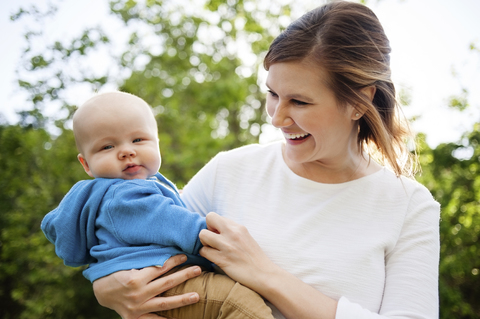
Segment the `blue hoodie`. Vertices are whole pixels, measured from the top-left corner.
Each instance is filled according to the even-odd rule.
[[[93,180],[86,180],[76,183],[63,199],[58,207],[44,217],[41,227],[49,241],[55,244],[56,254],[63,259],[66,265],[75,267],[83,265],[90,265],[82,274],[92,282],[97,279],[120,270],[137,269],[157,265],[162,266],[167,259],[178,254],[186,254],[188,258],[187,263],[198,264],[210,269],[211,263],[197,254],[202,245],[198,237],[200,230],[207,228],[205,218],[194,212],[187,210],[180,198],[176,187],[158,172],[154,177],[146,180],[137,179],[131,180],[98,178]]]

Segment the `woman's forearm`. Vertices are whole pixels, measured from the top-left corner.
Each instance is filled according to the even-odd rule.
[[[277,266],[276,266],[253,276],[257,284],[251,288],[256,291],[271,303],[287,318],[299,318],[334,319],[336,313],[337,301],[328,297],[291,274]]]

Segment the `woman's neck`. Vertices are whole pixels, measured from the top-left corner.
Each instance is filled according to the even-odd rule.
[[[370,158],[368,154],[362,152],[351,153],[338,160],[332,161],[328,163],[320,161],[315,161],[304,163],[297,163],[290,160],[285,155],[284,148],[282,152],[284,160],[288,167],[296,174],[302,177],[316,182],[328,184],[334,184],[343,183],[358,179],[376,172],[380,170],[381,166],[374,160]]]

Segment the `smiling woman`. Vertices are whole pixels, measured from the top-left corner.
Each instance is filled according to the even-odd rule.
[[[365,6],[351,2],[335,1],[307,13],[288,27],[271,45],[264,62],[268,75],[267,109],[273,124],[283,132],[285,140],[265,145],[250,145],[218,154],[192,178],[183,191],[182,196],[188,208],[206,215],[207,229],[201,231],[199,237],[204,246],[199,253],[214,263],[233,279],[259,293],[268,301],[276,318],[319,318],[323,319],[372,318],[438,318],[439,206],[427,189],[410,178],[412,161],[403,140],[408,134],[408,130],[399,119],[399,108],[395,101],[395,90],[390,78],[389,55],[389,42],[375,14]],[[94,281],[95,293],[100,303],[117,311],[125,318],[134,318],[165,307],[175,308],[198,301],[185,296],[176,300],[160,294],[163,286],[156,282],[151,268],[135,272],[120,272]],[[170,277],[173,286],[194,276],[191,270],[180,277]]]
[[[344,150],[349,154],[357,154],[363,147],[370,148],[370,155],[378,154],[377,161],[392,168],[397,175],[414,175],[411,170],[415,165],[404,143],[406,137],[411,137],[407,122],[401,118],[401,112],[395,98],[395,89],[391,79],[390,62],[390,45],[382,27],[373,13],[362,9],[358,15],[362,22],[353,18],[350,11],[340,6],[335,8],[313,11],[295,22],[273,42],[264,62],[265,68],[270,71],[268,78],[274,77],[272,70],[279,62],[295,62],[294,66],[290,63],[288,68],[297,68],[297,70],[284,70],[283,79],[287,73],[296,77],[288,82],[293,86],[290,95],[305,91],[302,96],[318,96],[316,100],[330,98],[329,105],[338,106],[344,113],[350,127],[348,134],[351,138],[339,142],[354,149]],[[324,114],[315,118],[330,122],[335,120]],[[337,154],[337,158],[332,161],[337,163],[340,157],[348,161],[347,153]],[[318,20],[322,25],[318,30],[310,29]],[[355,169],[358,160],[352,160],[350,169]],[[403,158],[406,165],[402,167],[397,160]],[[338,138],[342,139],[342,134],[333,133]],[[330,124],[341,127],[339,122]],[[328,10],[333,12],[329,15],[324,13]],[[276,126],[274,116],[271,123]],[[326,127],[319,122],[318,127]],[[337,143],[333,137],[332,142]]]
[[[282,130],[286,140],[284,151],[285,161],[292,171],[303,177],[326,183],[336,183],[359,178],[353,174],[363,172],[364,167],[360,167],[359,163],[363,163],[357,139],[358,131],[358,121],[362,116],[357,109],[348,104],[343,106],[338,103],[335,94],[327,85],[328,75],[324,69],[307,60],[271,64],[266,84],[270,89],[267,99],[267,111],[272,119],[272,125]],[[381,168],[373,164],[370,168],[372,172]],[[369,86],[367,91],[374,92]]]

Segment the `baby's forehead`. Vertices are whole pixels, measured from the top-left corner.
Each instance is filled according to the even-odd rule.
[[[108,93],[103,93],[91,98],[84,103],[81,107],[94,108],[119,108],[123,107],[128,108],[150,108],[146,102],[142,99],[134,95],[126,93],[120,92],[110,92]]]
[[[95,116],[107,116],[114,113],[129,112],[135,111],[136,112],[140,112],[146,116],[150,116],[154,117],[153,113],[149,105],[142,99],[136,96],[130,94],[118,92],[113,92],[111,93],[104,93],[91,98],[80,106],[75,113],[74,120],[80,121],[81,120],[91,118]]]

